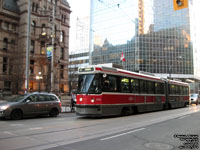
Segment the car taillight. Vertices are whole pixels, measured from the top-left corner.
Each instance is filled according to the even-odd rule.
[[[61,102],[59,102],[60,108],[62,106]]]

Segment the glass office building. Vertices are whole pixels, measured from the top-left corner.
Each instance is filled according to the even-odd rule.
[[[189,0],[189,7],[181,10],[174,11],[173,4],[173,0],[97,0],[91,0],[91,9],[90,32],[91,34],[90,38],[91,46],[90,48],[92,56],[92,64],[107,63],[113,63],[122,65],[126,70],[151,72],[158,76],[186,79],[193,79],[197,80],[200,79],[200,49],[199,42],[200,44],[198,30],[200,23],[196,12],[200,7],[200,2],[197,0]],[[123,50],[126,61],[124,63],[119,59]]]

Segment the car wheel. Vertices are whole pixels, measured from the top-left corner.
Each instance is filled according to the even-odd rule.
[[[51,117],[57,117],[57,116],[59,113],[58,109],[55,108],[51,110],[49,114]]]
[[[11,114],[11,119],[16,120],[18,120],[22,118],[23,116],[23,114],[21,110],[13,110]]]

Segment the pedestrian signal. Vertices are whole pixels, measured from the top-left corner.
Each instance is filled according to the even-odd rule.
[[[174,8],[175,11],[178,10],[185,8],[189,7],[188,6],[188,0],[173,0]]]

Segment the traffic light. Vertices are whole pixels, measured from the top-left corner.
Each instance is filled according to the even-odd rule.
[[[175,11],[178,10],[185,8],[189,7],[188,6],[188,0],[173,0],[174,8]]]

